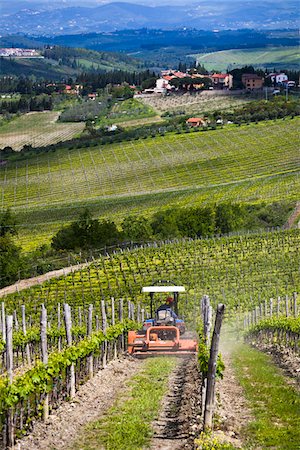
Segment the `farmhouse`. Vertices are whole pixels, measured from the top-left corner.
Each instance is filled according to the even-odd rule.
[[[208,123],[205,120],[205,119],[197,117],[192,117],[194,118],[189,118],[186,122],[187,125],[191,127],[197,127],[204,126]]]
[[[170,89],[174,89],[174,87],[170,85],[168,80],[164,77],[157,79],[156,82],[156,87],[154,88],[154,92],[157,93],[167,93],[165,92],[172,90]],[[170,77],[171,79],[173,78],[171,77]]]
[[[288,76],[284,73],[272,73],[268,75],[268,76],[274,84],[280,84],[287,83],[288,81]]]
[[[246,89],[251,90],[261,89],[263,86],[264,82],[264,78],[259,76],[256,74],[250,74],[244,73],[242,76],[242,82]]]
[[[217,89],[231,89],[233,85],[233,77],[231,74],[221,73],[215,73],[209,77],[211,78],[213,85],[213,87]]]

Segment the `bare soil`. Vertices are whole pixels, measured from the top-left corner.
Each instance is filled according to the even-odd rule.
[[[116,398],[124,387],[127,380],[140,371],[143,365],[142,361],[131,358],[117,359],[109,363],[105,369],[101,370],[90,380],[81,387],[72,401],[62,403],[57,410],[54,410],[46,423],[40,422],[36,422],[31,433],[19,441],[15,444],[15,449],[22,450],[64,450],[72,448],[72,443],[86,424],[101,417],[113,404]]]
[[[196,357],[194,355],[189,357],[181,359],[176,369],[170,378],[169,383],[169,390],[163,401],[161,412],[159,418],[153,425],[154,435],[150,446],[151,450],[171,450],[194,449],[194,439],[200,433],[201,425],[201,376],[198,370]]]
[[[232,360],[231,355],[232,347],[227,345],[225,341],[221,347],[222,358],[225,364],[224,378],[217,381],[216,390],[217,406],[215,414],[215,429],[214,433],[220,440],[231,444],[238,448],[243,448],[242,430],[253,418],[244,395],[243,390],[236,377],[232,365]]]

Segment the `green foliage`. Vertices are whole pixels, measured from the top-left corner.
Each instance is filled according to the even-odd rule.
[[[221,203],[216,206],[216,227],[217,231],[221,234],[229,233],[229,232],[238,230],[243,228],[246,213],[245,206],[240,204],[225,203]]]
[[[151,240],[153,231],[148,219],[142,216],[137,216],[128,216],[122,221],[121,226],[123,231],[123,235],[126,240],[139,241],[147,241]]]
[[[17,234],[17,230],[16,226],[17,224],[16,217],[11,213],[10,209],[5,210],[7,211],[1,212],[0,213],[0,237],[3,237],[8,234],[13,235]]]
[[[243,388],[247,401],[253,412],[255,417],[243,431],[243,435],[247,439],[247,443],[264,448],[275,448],[279,450],[295,450],[300,439],[300,418],[299,414],[300,406],[300,399],[299,394],[292,386],[288,384],[285,378],[277,367],[273,363],[270,356],[245,345],[241,345],[236,348],[233,357],[233,364],[235,368],[236,375]]]
[[[12,283],[16,281],[18,277],[18,273],[22,266],[21,252],[21,248],[15,244],[12,236],[17,234],[16,221],[15,217],[8,208],[6,211],[0,214],[0,287],[2,287]]]
[[[60,230],[52,239],[52,247],[55,249],[75,249],[98,248],[102,246],[115,244],[119,241],[120,235],[114,222],[107,220],[98,221],[97,219],[92,219],[90,211],[86,209],[80,216],[78,221],[74,222],[70,225]]]
[[[267,331],[275,332],[279,331],[283,331],[293,333],[300,336],[300,317],[271,317],[260,320],[258,324],[251,326],[249,330],[247,330],[246,337],[257,333],[262,330]]]
[[[233,450],[238,448],[229,443],[223,442],[220,441],[219,438],[213,435],[213,432],[209,431],[205,432],[201,432],[200,436],[194,441],[196,450]]]
[[[126,322],[117,324],[108,328],[106,334],[100,331],[74,345],[67,348],[61,352],[54,352],[49,355],[49,360],[47,366],[39,362],[31,369],[30,369],[22,375],[15,377],[13,383],[9,384],[7,378],[0,378],[0,404],[2,412],[22,401],[28,399],[30,395],[35,394],[50,392],[53,387],[53,383],[54,379],[60,376],[64,371],[68,367],[73,363],[94,353],[100,351],[102,343],[106,340],[111,341],[130,329],[136,328],[136,324],[131,321],[124,321]]]
[[[207,378],[209,358],[210,358],[210,350],[204,339],[203,326],[202,322],[198,327],[198,361],[199,369],[202,374],[203,378]],[[218,354],[217,364],[216,369],[216,377],[222,379],[224,374],[225,366],[224,362],[223,362],[221,354]]]

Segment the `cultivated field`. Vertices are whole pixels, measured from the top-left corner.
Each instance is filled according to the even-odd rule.
[[[31,145],[34,147],[50,145],[61,141],[68,140],[81,133],[84,127],[84,123],[64,123],[56,122],[59,116],[59,112],[49,111],[43,112],[33,112],[23,115],[0,127],[0,149],[9,146],[15,150],[19,150],[25,145]]]
[[[151,214],[159,209],[172,206],[188,206],[229,200],[251,203],[282,201],[297,201],[300,193],[298,135],[299,118],[241,126],[232,125],[219,130],[168,136],[111,145],[70,150],[64,149],[46,153],[15,162],[9,162],[0,168],[1,198],[1,208],[11,207],[18,216],[21,242],[27,247],[43,242],[49,229],[49,239],[54,230],[62,224],[77,217],[80,210],[88,205],[95,216],[108,217],[121,220],[129,213]]]
[[[229,67],[229,70],[247,65],[251,65],[257,68],[284,69],[299,70],[299,47],[268,47],[270,48],[238,49],[225,50],[211,53],[193,54],[199,64],[204,65],[207,70],[226,71]]]
[[[53,409],[54,419],[46,426],[40,422],[33,431],[35,438],[21,441],[20,449],[26,449],[30,440],[30,448],[38,450],[42,442],[51,442],[51,448],[81,448],[87,438],[96,442],[95,446],[86,445],[88,449],[96,448],[100,441],[105,449],[142,448],[133,445],[132,442],[149,442],[151,427],[166,403],[168,408],[175,407],[174,395],[170,395],[161,403],[163,393],[171,392],[172,386],[181,393],[185,387],[194,404],[185,429],[191,428],[191,418],[202,413],[199,405],[200,377],[190,378],[191,360],[197,362],[194,356],[183,361],[178,370],[170,374],[172,365],[163,377],[171,380],[159,397],[155,397],[156,410],[149,415],[148,411],[159,388],[151,385],[161,379],[162,370],[171,364],[167,358],[160,366],[160,360],[149,359],[145,372],[150,379],[146,382],[134,361],[130,361],[131,370],[124,364],[107,371],[106,363],[118,350],[124,350],[126,331],[137,327],[135,323],[123,318],[129,316],[140,320],[142,312],[149,311],[149,302],[141,292],[141,287],[150,284],[156,279],[179,280],[186,288],[186,293],[180,295],[179,311],[191,328],[195,327],[200,318],[200,305],[202,296],[208,293],[214,307],[218,302],[226,303],[226,313],[236,324],[241,325],[242,313],[255,307],[268,309],[260,302],[271,297],[284,299],[277,314],[284,314],[286,297],[290,305],[292,292],[300,290],[299,265],[299,230],[178,242],[121,252],[97,259],[87,267],[3,298],[6,313],[14,313],[14,323],[29,324],[26,333],[14,328],[13,359],[16,369],[12,386],[0,376],[0,405],[3,412],[0,422],[1,431],[5,429],[9,412],[14,413],[14,428],[21,430],[36,416],[47,417],[48,404]],[[260,408],[260,427],[243,431],[241,436],[243,440],[250,434],[252,440],[263,444],[265,449],[270,441],[268,430],[272,429],[272,440],[280,450],[293,449],[292,445],[299,437],[297,406],[299,399],[296,389],[288,388],[286,378],[277,376],[275,366],[263,361],[258,352],[251,357],[252,367],[245,354],[251,349],[239,343],[240,348],[234,362],[239,365],[238,377],[251,379],[248,408]],[[221,385],[220,395],[232,395],[226,400],[234,405],[235,413],[243,422],[255,425],[256,418],[249,414],[245,421],[244,399],[235,400],[237,382],[231,368],[232,362],[226,360],[225,381],[230,373],[230,379]],[[287,321],[283,320],[284,329],[277,328],[284,336],[279,340],[291,351],[286,337],[289,333],[293,349],[299,337],[299,320],[289,320],[291,327],[287,328]],[[125,371],[128,377],[137,374],[130,384],[131,388],[139,382],[141,386],[130,392],[125,388],[122,396],[111,393],[111,386],[121,382],[119,375]],[[65,313],[67,328],[71,319],[73,326],[69,330],[73,338],[73,345],[69,347],[62,319],[61,303],[68,303]],[[94,399],[92,404],[89,389],[78,395],[73,402],[72,398],[82,383],[96,375],[90,388]],[[185,442],[185,435],[173,427],[169,439],[178,443]],[[175,398],[177,406],[172,425],[179,423],[178,412],[186,403],[181,396]],[[32,362],[41,357],[41,348],[45,348],[45,341],[48,347],[47,364],[37,363],[32,366]],[[112,402],[119,397],[113,408],[108,409],[106,399],[97,387],[103,385]],[[232,404],[224,420],[221,416],[218,426],[232,424]],[[273,428],[273,410],[284,425],[283,429]],[[73,403],[65,405],[65,413],[56,406],[68,396]],[[138,417],[147,412],[142,422],[130,418],[141,407]],[[97,420],[106,411],[105,420],[91,428],[91,422]],[[77,416],[71,419],[77,426],[70,427],[70,411],[77,410]],[[65,421],[64,429],[55,424],[56,416]],[[0,372],[5,372],[4,358],[0,358]],[[66,446],[72,439],[80,439],[77,445]],[[229,428],[238,431],[240,419]],[[167,425],[160,420],[160,430],[167,430]],[[118,444],[110,445],[113,432]],[[86,408],[95,412],[86,417],[84,412]],[[86,433],[81,425],[85,423],[90,423]],[[266,380],[262,377],[267,369],[270,374]],[[261,422],[262,413],[270,417]],[[6,435],[2,432],[0,438],[1,445]],[[26,319],[22,322],[22,304]],[[202,430],[198,420],[197,435]],[[131,441],[124,448],[124,438]],[[123,319],[119,324],[118,309]],[[43,304],[43,315],[41,320],[41,300]],[[105,332],[98,330],[101,322]],[[104,374],[100,380],[96,372]],[[246,395],[239,389],[239,397]],[[122,431],[130,425],[129,432]],[[222,348],[228,348],[224,340]],[[51,427],[51,423],[55,425],[55,433]],[[199,351],[200,361],[204,355]],[[274,405],[269,403],[274,397]],[[66,443],[65,428],[68,438]]]
[[[202,91],[191,95],[188,93],[179,95],[173,94],[168,97],[162,96],[155,96],[151,95],[143,97],[143,102],[162,113],[167,111],[174,112],[181,112],[184,114],[202,114],[214,111],[218,109],[229,109],[229,110],[253,100],[253,98],[244,96],[240,92],[222,91]]]

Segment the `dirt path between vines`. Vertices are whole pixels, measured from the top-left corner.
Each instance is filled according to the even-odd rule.
[[[32,431],[29,435],[18,441],[14,448],[18,450],[64,450],[72,447],[72,443],[83,428],[87,423],[100,418],[113,404],[116,398],[125,386],[127,380],[140,371],[143,366],[143,361],[129,358],[115,360],[109,363],[105,369],[101,370],[88,382],[81,386],[74,399],[69,402],[63,402],[57,409],[53,411],[46,423],[40,421],[35,423]]]
[[[243,389],[237,379],[232,364],[232,353],[236,344],[231,339],[229,340],[225,337],[221,337],[220,350],[225,366],[224,377],[222,380],[218,380],[216,388],[218,404],[216,412],[217,426],[216,424],[214,433],[222,441],[230,443],[238,448],[243,448],[242,430],[253,418],[253,416],[244,395]]]
[[[198,370],[197,360],[196,356],[192,355],[181,360],[169,380],[169,387],[168,392],[163,400],[160,414],[157,421],[153,425],[154,434],[150,446],[150,450],[175,450],[194,449],[194,440],[200,432],[201,426],[201,376]]]
[[[89,262],[87,263],[83,263],[51,271],[39,276],[21,280],[18,281],[12,285],[0,289],[0,298],[6,295],[20,291],[45,282],[53,278],[57,278],[63,276],[81,269],[92,263]]]

